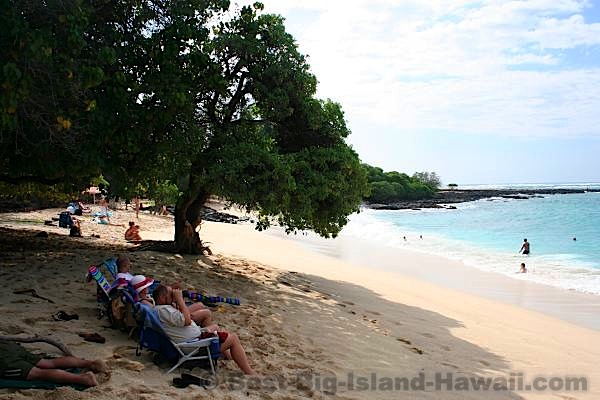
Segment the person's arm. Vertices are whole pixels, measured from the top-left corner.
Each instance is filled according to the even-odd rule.
[[[184,301],[181,289],[173,289],[173,299],[175,302],[179,311],[183,314],[184,318],[184,325],[187,326],[191,325],[192,320],[191,317],[190,312]]]
[[[154,304],[145,298],[140,300],[140,303],[145,304],[149,306],[155,307],[154,306]]]

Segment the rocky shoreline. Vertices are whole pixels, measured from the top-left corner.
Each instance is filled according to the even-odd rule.
[[[600,192],[600,189],[560,189],[530,189],[529,190],[505,189],[471,190],[441,190],[436,193],[433,198],[428,199],[399,201],[387,204],[365,204],[368,208],[380,210],[391,210],[433,208],[439,208],[453,209],[457,208],[451,204],[456,203],[460,203],[473,201],[483,199],[503,198],[524,200],[537,197],[545,197],[542,195],[570,194],[590,192]]]

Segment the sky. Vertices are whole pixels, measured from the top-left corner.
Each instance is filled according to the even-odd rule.
[[[319,82],[317,97],[333,99],[341,104],[352,133],[348,140],[364,163],[410,174],[416,171],[436,171],[445,184],[583,182],[600,182],[600,2],[567,0],[491,1],[437,0],[263,0],[266,12],[280,14],[286,18],[286,28],[296,39],[300,52],[308,56],[308,61]]]

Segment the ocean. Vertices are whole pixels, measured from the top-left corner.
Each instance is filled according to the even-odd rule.
[[[472,202],[454,204],[456,210],[440,209],[402,210],[395,211],[363,209],[360,213],[352,215],[349,223],[342,231],[340,236],[360,239],[362,242],[401,248],[438,255],[463,262],[467,265],[478,269],[502,274],[514,279],[527,280],[564,289],[600,295],[600,193],[590,192],[581,194],[543,195],[525,200],[499,198],[485,199]],[[469,185],[460,187],[465,189],[546,188],[600,188],[600,183],[570,184]],[[531,253],[528,257],[518,253],[525,237],[531,244]],[[525,263],[529,272],[525,274],[517,274],[521,262]]]

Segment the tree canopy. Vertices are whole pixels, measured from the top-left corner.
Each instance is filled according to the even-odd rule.
[[[315,97],[317,81],[280,16],[263,13],[261,3],[239,8],[231,7],[228,1],[218,0],[89,2],[79,0],[3,1],[1,42],[3,50],[1,64],[2,147],[1,176],[4,181],[78,181],[101,173],[110,181],[113,194],[131,196],[142,186],[164,191],[166,181],[177,182],[181,194],[177,202],[175,228],[178,247],[194,251],[191,231],[198,225],[198,211],[209,195],[217,195],[260,214],[258,228],[267,228],[274,217],[289,231],[309,228],[324,236],[336,235],[368,191],[365,173],[355,152],[344,142],[349,133],[340,104]]]
[[[398,201],[431,198],[437,189],[437,186],[433,180],[422,180],[423,173],[414,175],[413,177],[395,171],[385,172],[381,168],[363,164],[368,176],[368,181],[370,185],[370,194],[366,196],[366,200],[372,203],[384,203]],[[438,177],[435,173],[424,173],[428,176]]]
[[[413,179],[415,179],[425,184],[433,189],[437,189],[441,186],[441,181],[438,175],[434,172],[415,172],[413,175]]]

